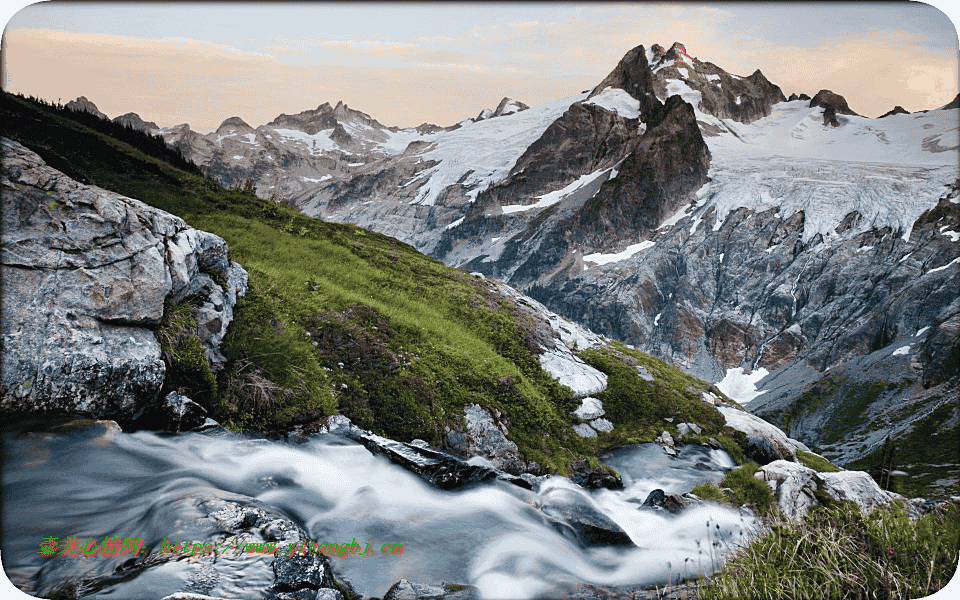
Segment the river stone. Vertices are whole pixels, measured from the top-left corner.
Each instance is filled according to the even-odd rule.
[[[469,404],[464,408],[464,412],[467,428],[464,441],[466,446],[465,451],[468,456],[480,456],[487,459],[498,469],[514,474],[518,474],[524,471],[525,464],[520,457],[517,445],[506,438],[506,427],[502,422],[498,424],[489,412],[476,404]]]
[[[365,433],[354,438],[375,454],[383,454],[393,462],[415,473],[425,480],[442,489],[454,489],[473,484],[498,479],[530,490],[531,484],[519,477],[500,470],[477,464],[472,464],[445,453],[400,442],[369,433]]]
[[[332,586],[333,578],[328,561],[324,555],[310,553],[306,554],[295,553],[290,555],[280,554],[276,555],[273,564],[274,573],[276,578],[274,588],[280,592],[294,592],[304,588],[315,589]]]
[[[564,488],[554,488],[542,494],[543,504],[540,508],[546,514],[572,529],[581,545],[588,546],[634,545],[632,540],[620,526],[597,510],[583,494],[575,490]]]
[[[448,584],[433,585],[411,582],[405,579],[401,579],[392,586],[384,596],[382,600],[480,600],[479,591],[473,586],[452,586]]]
[[[198,292],[205,298],[199,316],[201,337],[214,370],[222,359],[218,346],[232,317],[232,305],[247,288],[246,272],[226,261],[227,244],[217,236],[190,228],[178,217],[99,187],[84,185],[45,165],[39,156],[17,143],[3,138],[3,177],[2,236],[0,242],[3,348],[0,405],[6,411],[39,412],[57,411],[126,420],[154,405],[166,374],[161,351],[153,332],[163,316],[165,300],[178,300]],[[225,276],[230,289],[222,290],[203,269]]]

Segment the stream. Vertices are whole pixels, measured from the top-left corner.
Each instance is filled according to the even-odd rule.
[[[316,435],[299,444],[229,436],[106,432],[93,433],[4,435],[2,550],[5,571],[17,587],[32,595],[48,595],[68,580],[108,574],[130,557],[41,556],[37,549],[44,538],[140,537],[151,556],[160,550],[165,540],[219,542],[230,535],[207,517],[212,502],[261,502],[306,530],[313,541],[370,543],[377,555],[329,557],[336,573],[347,578],[359,594],[380,597],[400,578],[423,583],[466,583],[476,585],[483,598],[534,598],[548,595],[558,585],[575,581],[607,586],[660,583],[713,570],[722,551],[746,540],[758,525],[753,516],[712,504],[689,508],[676,515],[639,506],[654,489],[680,494],[705,481],[720,482],[734,463],[724,451],[698,446],[681,446],[679,458],[671,458],[652,443],[606,453],[604,461],[622,474],[624,490],[585,490],[560,477],[547,478],[537,493],[498,480],[453,491],[442,491],[355,442],[333,435]],[[169,560],[98,591],[98,598],[158,598],[180,590],[234,598],[257,598],[273,581],[270,556],[219,556],[217,575],[204,577],[203,556]],[[538,507],[562,497],[577,497],[621,526],[635,546],[584,547],[560,532]],[[380,553],[383,544],[402,544],[402,553]]]

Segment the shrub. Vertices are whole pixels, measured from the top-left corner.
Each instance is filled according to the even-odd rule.
[[[821,457],[798,449],[796,453],[799,462],[818,472],[839,472],[843,470]]]

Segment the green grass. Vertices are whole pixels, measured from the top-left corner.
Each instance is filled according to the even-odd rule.
[[[754,475],[760,466],[755,463],[746,463],[739,468],[728,473],[721,485],[723,487],[729,488],[733,491],[734,499],[737,505],[747,504],[754,507],[760,514],[767,514],[773,507],[773,498],[771,490],[765,481],[755,478]]]
[[[821,457],[798,449],[796,453],[798,461],[799,462],[818,472],[838,472],[844,470],[834,465],[827,460]]]
[[[727,558],[722,569],[708,580],[704,579],[698,591],[702,600],[764,599],[773,598],[903,599],[920,598],[934,593],[950,581],[957,569],[957,555],[960,548],[960,506],[955,503],[911,522],[902,503],[876,510],[865,517],[854,503],[844,501],[812,510],[799,524],[779,517],[773,518],[765,534]]]
[[[711,482],[706,483],[695,486],[691,491],[692,494],[704,500],[713,500],[724,503],[730,502],[726,495],[719,486]]]

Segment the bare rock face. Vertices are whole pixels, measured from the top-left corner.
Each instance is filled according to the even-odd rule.
[[[66,108],[79,112],[87,112],[104,119],[109,118],[97,108],[95,104],[84,96],[80,96],[75,100],[71,101],[66,104]]]
[[[897,105],[893,109],[877,118],[882,118],[898,114],[910,114],[910,112],[905,109],[901,106]]]
[[[37,155],[17,143],[4,139],[2,237],[3,350],[2,409],[13,411],[63,411],[98,417],[131,418],[155,402],[166,372],[153,330],[162,320],[165,299],[177,301],[196,293],[207,299],[200,310],[199,323],[208,357],[215,368],[221,359],[217,348],[231,319],[236,297],[246,292],[246,271],[228,260],[226,243],[220,237],[190,228],[177,217],[100,188],[80,184],[44,164]],[[227,289],[223,291],[210,275],[227,280]]]
[[[856,503],[864,514],[868,514],[877,508],[889,503],[894,499],[893,495],[881,489],[877,484],[865,471],[844,471],[832,473],[819,473],[802,464],[779,460],[761,467],[755,476],[767,482],[777,501],[780,512],[788,518],[797,521],[801,519],[813,508],[819,505],[815,492],[819,490],[825,492],[834,500],[850,500]]]
[[[146,122],[136,113],[131,112],[114,118],[112,121],[133,129],[146,132],[151,132],[160,128],[155,122]]]
[[[836,114],[860,116],[850,109],[845,99],[840,95],[828,90],[821,90],[810,100],[810,107],[823,107],[826,109],[832,107]]]

